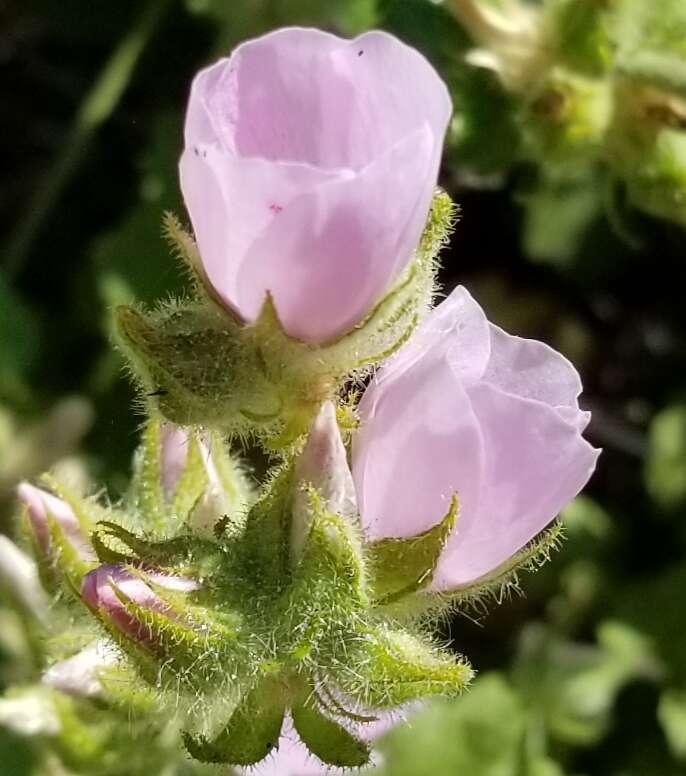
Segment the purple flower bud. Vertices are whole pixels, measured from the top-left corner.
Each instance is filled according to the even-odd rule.
[[[451,102],[444,83],[423,56],[387,33],[374,31],[349,41],[314,29],[286,28],[242,44],[227,58],[200,72],[193,82],[185,124],[185,149],[180,164],[182,192],[193,224],[206,279],[225,304],[246,321],[255,321],[269,291],[286,332],[314,344],[345,333],[361,321],[409,263],[426,221],[437,176],[445,131],[451,114]]]
[[[139,642],[154,646],[154,637],[149,627],[134,616],[128,611],[124,602],[127,598],[140,607],[163,615],[171,620],[178,620],[178,613],[149,586],[140,575],[121,565],[103,565],[85,575],[82,582],[81,593],[83,601],[92,609],[97,611],[121,632]],[[201,587],[196,581],[185,577],[166,575],[159,573],[146,573],[146,577],[155,584],[176,592],[190,592]]]
[[[17,488],[18,497],[25,507],[38,545],[40,549],[46,557],[50,555],[50,535],[48,523],[49,517],[57,522],[65,537],[75,549],[82,560],[87,561],[96,560],[96,555],[77,517],[69,504],[62,499],[40,488],[34,486],[26,482],[22,482]]]
[[[581,437],[591,415],[579,409],[578,398],[582,388],[578,373],[563,356],[540,342],[511,336],[488,322],[484,312],[464,288],[460,287],[430,313],[411,340],[377,375],[360,402],[361,426],[353,442],[353,469],[362,521],[369,538],[412,536],[428,529],[446,514],[454,493],[460,498],[458,521],[438,564],[433,585],[440,590],[468,584],[498,567],[538,534],[583,487],[594,470],[599,452]]]

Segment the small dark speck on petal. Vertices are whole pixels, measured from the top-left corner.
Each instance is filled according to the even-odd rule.
[[[359,50],[358,53],[358,57],[363,55],[364,51],[363,50]]]

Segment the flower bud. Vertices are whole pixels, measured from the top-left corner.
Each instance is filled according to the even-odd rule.
[[[103,565],[85,575],[81,588],[81,596],[86,605],[101,615],[118,630],[128,637],[152,648],[156,644],[152,628],[131,612],[131,608],[126,605],[130,601],[137,608],[159,614],[172,621],[180,619],[180,613],[158,595],[146,582],[141,574],[134,573],[131,569],[120,565]],[[157,573],[150,573],[145,576],[160,587],[179,592],[189,592],[200,588],[198,583],[188,578],[177,576],[169,576]]]
[[[311,508],[308,494],[305,489],[308,485],[314,487],[319,493],[322,499],[322,508],[333,514],[353,518],[357,513],[356,499],[353,479],[347,461],[347,457],[336,418],[336,411],[332,402],[326,402],[312,425],[307,442],[298,460],[295,471],[295,478],[298,488],[294,497],[291,542],[291,557],[298,560],[302,552],[312,520]]]
[[[579,409],[580,378],[567,359],[540,342],[513,337],[488,322],[484,312],[464,288],[459,287],[429,315],[410,342],[378,373],[360,403],[361,425],[353,440],[353,470],[363,526],[371,539],[414,536],[435,526],[448,513],[451,499],[457,494],[461,509],[443,549],[433,580],[434,588],[448,590],[473,583],[498,568],[538,534],[583,487],[593,472],[599,452],[581,437],[591,415]]]
[[[218,299],[244,322],[256,321],[270,292],[282,327],[291,336],[310,343],[321,343],[345,334],[364,319],[410,262],[426,221],[437,177],[444,135],[452,108],[445,84],[422,55],[385,32],[374,31],[349,41],[314,29],[286,28],[242,44],[231,55],[199,73],[193,82],[185,124],[186,147],[180,162],[181,186],[197,239],[201,264],[198,271]]]
[[[86,562],[96,561],[96,555],[84,530],[79,519],[72,508],[65,500],[23,481],[17,488],[17,494],[20,501],[25,507],[38,547],[45,557],[51,556],[50,520],[54,520],[64,538],[71,546],[79,559]]]

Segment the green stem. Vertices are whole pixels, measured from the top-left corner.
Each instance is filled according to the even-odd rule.
[[[31,198],[24,216],[19,222],[9,240],[4,253],[5,272],[7,277],[12,277],[20,271],[38,235],[63,190],[85,156],[97,130],[109,117],[116,108],[129,83],[136,65],[148,42],[156,30],[163,11],[171,0],[149,0],[143,11],[105,64],[100,74],[81,104],[62,149]]]

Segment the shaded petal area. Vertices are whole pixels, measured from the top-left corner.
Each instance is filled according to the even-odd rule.
[[[345,171],[330,173],[305,165],[272,163],[261,159],[241,159],[211,146],[199,146],[185,149],[180,162],[181,186],[185,202],[191,217],[206,277],[223,301],[245,320],[254,321],[259,314],[268,287],[266,279],[238,292],[238,274],[253,244],[272,224],[278,233],[283,210],[296,198],[326,183],[351,176]],[[278,257],[288,265],[288,257],[279,252]],[[294,228],[303,229],[303,223]]]
[[[446,357],[439,354],[436,358],[425,357],[397,379],[386,384],[374,404],[374,412],[367,414],[364,400],[360,407],[361,425],[353,443],[353,471],[364,529],[370,539],[413,536],[436,524],[448,512],[453,494],[458,493],[461,515],[476,508],[480,493],[484,460],[484,445],[480,428],[466,392],[455,375]]]

